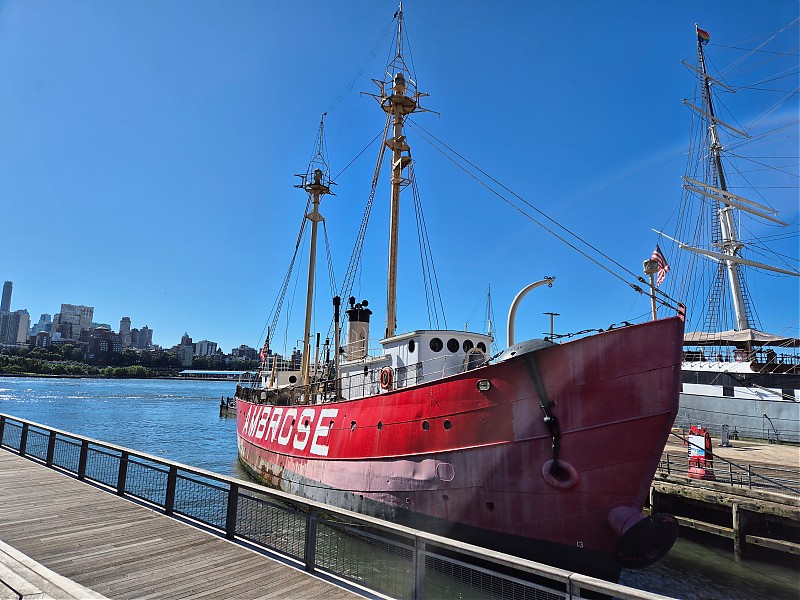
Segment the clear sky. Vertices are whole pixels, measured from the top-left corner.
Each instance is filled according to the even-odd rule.
[[[33,321],[67,303],[95,306],[95,320],[118,328],[122,315],[154,330],[154,343],[172,347],[183,333],[218,342],[226,352],[242,343],[258,346],[293,249],[306,197],[293,186],[311,157],[321,113],[325,111],[328,157],[333,175],[339,174],[382,128],[385,117],[373,99],[358,92],[376,90],[370,79],[382,77],[393,31],[394,1],[71,1],[0,1],[0,281],[14,281],[13,310],[27,308]],[[678,250],[651,231],[668,227],[680,197],[692,114],[680,101],[693,93],[693,76],[680,59],[696,60],[695,22],[712,34],[707,50],[715,70],[733,63],[798,17],[796,0],[486,2],[406,0],[404,7],[412,64],[429,113],[415,116],[415,121],[523,197],[637,274],[658,240],[668,258]],[[520,307],[516,337],[537,337],[547,330],[545,311],[559,312],[556,331],[567,332],[648,318],[649,301],[569,249],[462,174],[410,129],[408,133],[449,328],[484,329],[486,291],[490,285],[501,346],[507,309],[517,290],[547,274],[559,278],[552,289],[535,291]],[[741,125],[748,126],[794,89],[795,95],[755,128],[794,123],[753,152],[765,163],[780,166],[789,174],[767,180],[762,194],[791,226],[776,248],[796,269],[798,253],[797,22],[758,53],[726,73],[728,84],[748,85],[770,73],[792,74],[769,84],[777,91],[745,90],[725,101]],[[338,285],[343,277],[368,192],[376,155],[375,145],[337,179],[336,196],[322,200]],[[378,333],[383,330],[388,192],[385,175],[378,191],[355,295],[369,299]],[[411,200],[405,200],[401,233],[398,331],[428,327]],[[751,283],[765,330],[798,334],[798,279],[766,276]],[[314,330],[328,331],[330,294],[323,249]],[[302,335],[303,282],[291,286],[286,303],[293,306],[289,347]]]

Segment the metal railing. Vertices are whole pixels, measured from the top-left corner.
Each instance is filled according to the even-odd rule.
[[[358,588],[394,598],[419,599],[431,597],[502,598],[549,600],[586,597],[586,593],[600,593],[631,600],[666,598],[661,596],[481,548],[326,505],[247,482],[59,430],[0,413],[0,446],[86,481],[119,496],[137,500],[168,515],[182,517],[189,523],[198,523],[221,536],[262,550],[266,554],[276,555],[306,571],[347,582]]]
[[[800,472],[796,469],[779,468],[761,464],[754,464],[740,465],[714,455],[713,462],[705,468],[713,470],[715,482],[743,488],[754,489],[773,490],[785,493],[800,494]],[[687,453],[664,452],[657,468],[657,473],[669,475],[688,475],[689,461]]]

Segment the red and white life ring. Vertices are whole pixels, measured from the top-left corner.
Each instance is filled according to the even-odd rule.
[[[383,390],[387,390],[391,389],[392,384],[393,380],[393,371],[391,367],[383,367],[380,372],[380,386]]]

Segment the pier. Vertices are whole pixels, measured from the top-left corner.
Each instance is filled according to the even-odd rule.
[[[671,438],[663,455],[651,489],[651,505],[654,512],[667,512],[676,516],[683,534],[690,531],[728,539],[736,556],[745,557],[758,548],[800,557],[800,448],[792,444],[775,444],[751,440],[737,440],[725,446],[720,446],[720,439],[713,439],[713,465],[709,470],[709,477],[713,471],[713,479],[709,480],[688,477],[688,447],[681,438],[684,432],[677,431]]]

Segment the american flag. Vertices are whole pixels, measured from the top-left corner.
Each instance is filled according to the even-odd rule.
[[[667,273],[670,269],[669,265],[666,259],[657,244],[651,257],[651,260],[656,261],[658,265],[658,270],[657,285],[660,286],[664,279]]]

